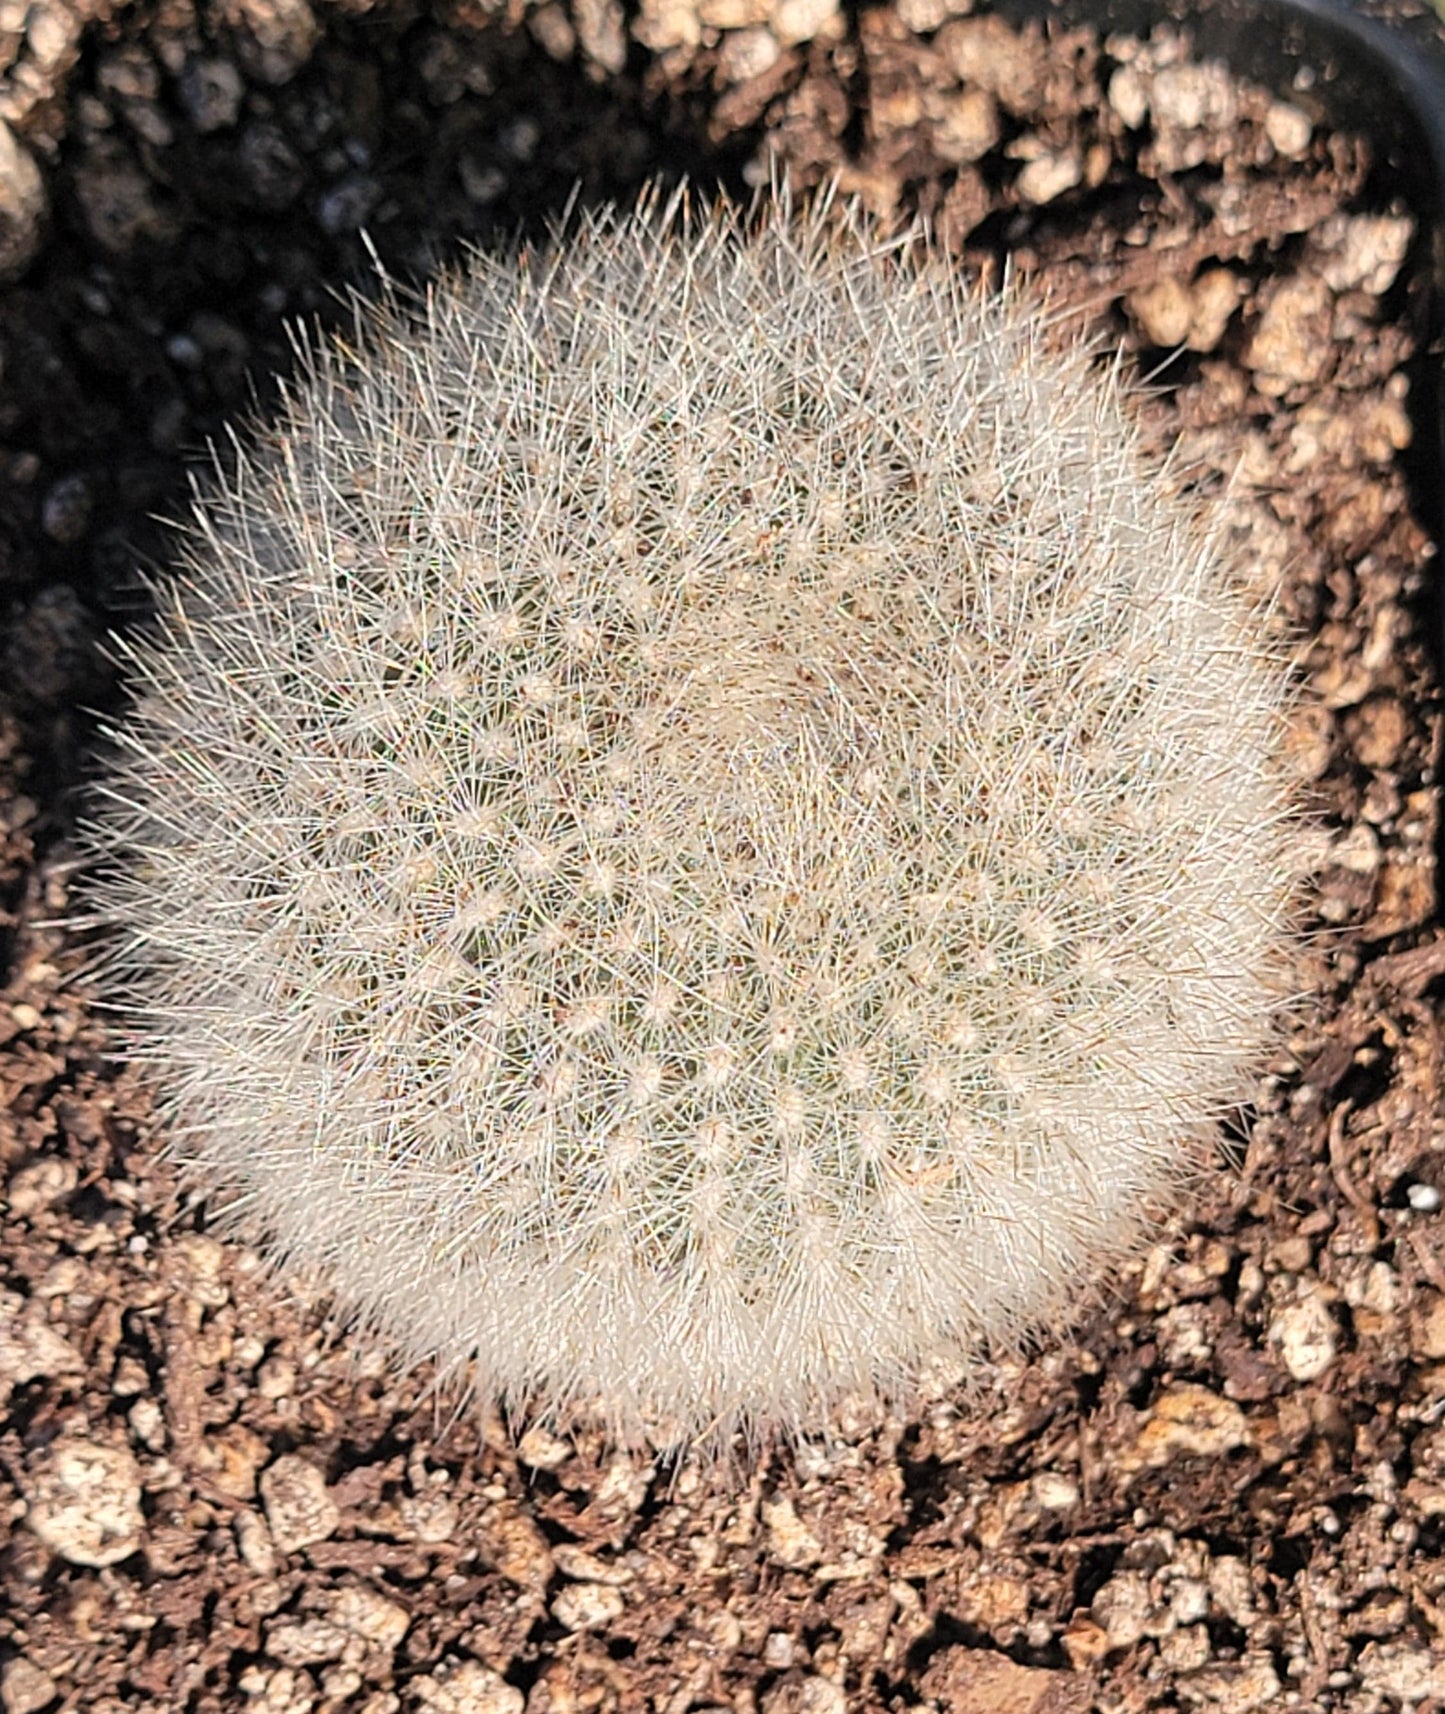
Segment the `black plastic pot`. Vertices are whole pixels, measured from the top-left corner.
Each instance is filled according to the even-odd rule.
[[[1265,86],[1325,124],[1370,136],[1380,164],[1396,177],[1421,227],[1407,284],[1420,357],[1412,371],[1412,387],[1417,436],[1409,467],[1420,516],[1437,542],[1445,538],[1445,216],[1445,50],[1440,23],[1431,12],[1387,24],[1365,14],[1347,0],[1165,0],[996,0],[995,8],[1016,24],[1041,17],[1144,37],[1163,21],[1186,28],[1200,57],[1222,59],[1235,73]],[[1437,587],[1433,628],[1437,665],[1445,677],[1445,602]]]

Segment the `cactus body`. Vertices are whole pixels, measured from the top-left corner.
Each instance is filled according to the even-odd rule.
[[[414,1356],[469,1370],[482,1394],[548,1406],[597,1399],[615,1425],[799,1422],[847,1388],[907,1389],[926,1365],[1011,1341],[1066,1310],[1181,1177],[1269,1035],[1288,889],[1289,806],[1276,761],[1284,684],[1224,529],[1175,496],[1140,449],[1126,383],[1017,291],[986,298],[936,256],[910,261],[851,226],[773,212],[748,231],[730,215],[691,225],[655,213],[586,219],[547,256],[479,257],[416,305],[368,311],[358,346],[315,350],[277,422],[203,501],[181,578],[160,592],[160,629],[127,650],[140,689],[93,834],[135,1052],[155,1062],[176,1143],[201,1185],[234,1191],[280,1255],[323,1265],[345,1306]]]

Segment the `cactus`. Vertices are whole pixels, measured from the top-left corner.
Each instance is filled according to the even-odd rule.
[[[906,1395],[927,1368],[1014,1343],[1072,1307],[1186,1176],[1273,1031],[1286,941],[1293,814],[1278,756],[1286,680],[1228,524],[1142,451],[1130,382],[1024,291],[973,288],[918,234],[890,243],[824,200],[803,216],[775,202],[750,217],[671,206],[581,217],[549,250],[478,257],[413,303],[392,294],[360,315],[359,338],[312,348],[274,423],[205,492],[153,633],[119,646],[137,689],[89,835],[131,1051],[154,1066],[175,1150],[202,1189],[226,1192],[279,1258],[318,1264],[362,1327],[521,1409],[600,1408],[619,1435],[665,1419],[685,1428],[805,1423],[848,1390]]]

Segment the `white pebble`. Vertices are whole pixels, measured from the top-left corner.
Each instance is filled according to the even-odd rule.
[[[1307,1382],[1321,1378],[1335,1363],[1338,1346],[1338,1329],[1334,1318],[1318,1291],[1281,1310],[1274,1318],[1269,1329],[1269,1342],[1278,1346],[1283,1364],[1296,1381]]]
[[[423,1675],[409,1685],[412,1708],[431,1714],[522,1714],[525,1699],[521,1691],[508,1684],[493,1670],[476,1661],[456,1661],[449,1658],[434,1673]]]
[[[22,1483],[27,1506],[25,1521],[33,1533],[52,1551],[71,1564],[99,1568],[117,1564],[140,1548],[145,1522],[141,1507],[141,1480],[139,1468],[129,1448],[63,1437],[35,1456]]]
[[[559,1623],[572,1632],[596,1630],[621,1617],[625,1607],[623,1596],[613,1587],[596,1583],[575,1583],[564,1588],[552,1603],[551,1612]]]
[[[283,1454],[260,1477],[260,1487],[268,1524],[277,1548],[283,1553],[289,1553],[327,1539],[339,1525],[341,1512],[329,1495],[322,1470],[296,1454]]]
[[[1083,178],[1082,160],[1077,150],[1070,149],[1054,153],[1047,153],[1027,162],[1020,172],[1016,181],[1017,192],[1023,201],[1035,205],[1045,204],[1077,186]]]
[[[1143,125],[1149,111],[1149,91],[1139,72],[1132,66],[1122,65],[1114,73],[1110,80],[1107,97],[1109,105],[1122,122],[1130,129],[1136,129]]]
[[[1275,101],[1268,109],[1264,121],[1266,135],[1277,152],[1288,159],[1300,159],[1307,151],[1313,132],[1313,125],[1307,114],[1293,104]]]

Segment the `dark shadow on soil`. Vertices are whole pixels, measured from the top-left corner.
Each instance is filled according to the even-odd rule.
[[[419,284],[466,249],[543,236],[569,205],[631,200],[649,179],[744,193],[745,138],[716,151],[707,142],[703,104],[682,91],[653,96],[633,71],[604,82],[548,57],[524,31],[489,24],[469,34],[443,29],[405,8],[384,18],[332,19],[304,65],[280,88],[198,89],[196,68],[236,56],[235,44],[219,38],[186,55],[178,76],[166,75],[165,24],[143,13],[127,27],[156,57],[134,61],[161,79],[140,125],[112,44],[92,38],[69,83],[64,140],[49,180],[53,219],[44,252],[19,284],[0,294],[0,562],[0,661],[33,763],[28,789],[63,828],[66,795],[84,774],[94,708],[113,703],[117,692],[99,646],[104,633],[142,617],[147,603],[136,570],[168,560],[167,532],[156,520],[185,513],[188,473],[207,468],[207,445],[268,406],[295,359],[295,330],[345,321],[348,292],[373,290],[379,268],[402,284]]]

